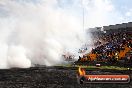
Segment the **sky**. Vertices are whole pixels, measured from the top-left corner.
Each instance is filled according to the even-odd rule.
[[[15,2],[22,3],[20,4],[27,3],[33,3],[34,5],[41,4],[43,2],[47,4],[51,5],[56,9],[61,9],[65,11],[69,12],[69,14],[76,16],[83,22],[83,9],[84,11],[84,20],[85,28],[101,26],[114,24],[118,24],[132,21],[132,4],[131,6],[132,1],[130,0],[11,0],[9,1]],[[8,10],[4,9],[2,3],[0,6],[0,12],[1,10],[0,16],[6,16],[8,11]],[[8,0],[1,0],[0,2],[3,3],[8,3]]]
[[[131,22],[132,20],[132,4],[131,6],[132,1],[130,0],[58,0],[60,1],[59,3],[62,8],[65,8],[70,10],[71,8],[72,10],[72,12],[77,14],[80,15],[80,18],[84,18],[83,17],[81,17],[83,13],[82,9],[83,11],[84,9],[84,17],[85,21],[84,19],[85,27],[85,28],[89,27],[93,27],[109,25],[120,24],[120,23]]]

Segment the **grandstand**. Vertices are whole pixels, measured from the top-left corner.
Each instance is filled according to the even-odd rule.
[[[113,65],[114,64],[121,63],[125,64],[130,65],[132,64],[132,22],[128,22],[130,23],[125,23],[113,25],[106,26],[93,28],[89,29],[91,32],[93,36],[92,37],[94,41],[94,47],[96,47],[92,49],[91,52],[84,55],[82,56],[84,57],[79,57],[78,62],[87,62],[85,63],[94,62],[92,61],[99,63],[99,62],[103,62],[104,64],[104,62],[108,64],[108,63]]]

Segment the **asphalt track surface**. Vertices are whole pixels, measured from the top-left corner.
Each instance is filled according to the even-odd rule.
[[[110,84],[103,84],[105,83],[97,84],[78,84],[77,81],[77,68],[73,68],[57,67],[31,67],[33,68],[19,69],[21,68],[7,69],[1,69],[0,72],[0,88],[132,88],[132,82],[125,84],[114,84],[116,83]],[[124,71],[100,70],[86,70],[87,74],[130,74],[128,75],[132,76],[132,71]]]

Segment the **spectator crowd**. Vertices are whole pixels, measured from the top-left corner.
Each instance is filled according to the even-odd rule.
[[[120,60],[123,60],[127,62],[132,63],[132,30],[122,29],[118,29],[114,30],[109,30],[108,32],[104,33],[101,35],[100,34],[98,39],[101,39],[99,40],[97,42],[99,41],[98,45],[97,46],[97,43],[95,47],[97,48],[92,49],[90,53],[87,54],[82,57],[79,57],[78,61],[83,61],[81,62],[90,61],[94,61],[92,60],[96,61],[109,62],[115,63]],[[102,41],[104,43],[101,43]],[[100,41],[101,40],[101,42]]]

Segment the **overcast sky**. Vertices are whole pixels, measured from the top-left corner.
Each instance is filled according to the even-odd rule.
[[[107,25],[114,24],[118,24],[132,21],[132,4],[131,6],[132,0],[59,0],[59,5],[63,8],[72,9],[72,12],[76,12],[74,13],[82,15],[82,6],[84,9],[84,15],[85,23],[85,27],[91,27]]]
[[[26,3],[36,5],[43,3],[46,3],[42,5],[46,5],[53,6],[54,9],[60,9],[65,11],[63,12],[69,13],[71,15],[78,17],[78,20],[79,18],[81,22],[83,17],[83,8],[84,10],[84,22],[85,28],[92,27],[108,25],[117,24],[128,22],[131,22],[132,20],[132,4],[131,6],[132,0],[1,0],[0,3],[0,16],[3,17],[9,16],[12,10],[12,5],[10,4],[13,4],[13,8],[15,8],[15,3],[18,4],[18,3],[22,5]],[[9,9],[10,7],[10,11]],[[16,7],[17,9],[17,6]]]

